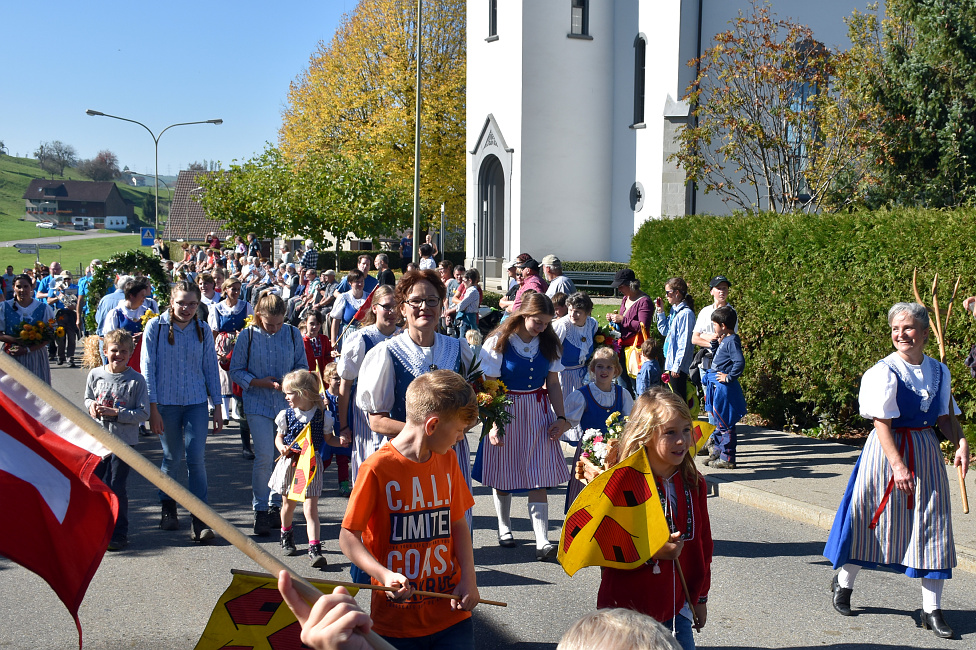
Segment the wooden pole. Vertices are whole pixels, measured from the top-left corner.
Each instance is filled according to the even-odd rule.
[[[962,501],[963,503],[963,513],[968,515],[969,511],[968,497],[966,485],[964,479],[963,469],[961,465],[957,466],[957,470],[960,484]]]
[[[291,574],[296,590],[311,607],[322,594],[318,589],[256,543],[187,489],[164,473],[136,450],[105,429],[80,408],[6,354],[0,352],[0,370],[7,374],[99,442],[129,466],[180,504],[218,534],[231,543],[272,575],[277,576],[281,570],[286,570]],[[365,637],[373,648],[384,650],[396,650],[372,630]]]
[[[701,625],[697,613],[695,609],[695,605],[692,601],[691,595],[679,561],[676,558],[673,562],[684,592],[685,598],[688,603],[693,616],[695,629],[700,631]]]

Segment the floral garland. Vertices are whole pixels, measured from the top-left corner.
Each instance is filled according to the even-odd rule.
[[[143,273],[150,279],[157,302],[162,306],[168,304],[170,295],[171,281],[164,269],[160,259],[147,254],[138,249],[119,253],[105,261],[101,266],[94,269],[87,294],[87,308],[86,323],[89,331],[93,333],[97,329],[96,314],[98,304],[102,297],[114,289],[113,285],[118,275],[131,274],[137,270]]]

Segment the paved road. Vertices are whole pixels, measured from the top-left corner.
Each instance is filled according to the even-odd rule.
[[[788,519],[715,496],[708,500],[716,545],[709,623],[698,639],[700,648],[817,648],[885,650],[899,648],[971,648],[976,637],[976,577],[961,570],[945,589],[946,617],[964,640],[943,641],[916,627],[909,615],[921,601],[917,582],[888,572],[862,572],[853,600],[859,616],[843,619],[829,607],[827,586],[832,572],[820,554],[827,534],[822,528]],[[189,541],[185,516],[181,531],[165,532],[157,530],[158,514],[154,491],[143,478],[130,478],[131,546],[123,553],[106,555],[80,610],[88,650],[193,648],[213,606],[229,582],[231,568],[259,570],[249,559],[224,541],[204,548]],[[500,549],[495,542],[493,506],[487,489],[476,485],[475,554],[483,597],[510,602],[509,608],[479,607],[475,612],[479,648],[553,649],[568,625],[593,607],[599,580],[599,569],[584,569],[571,579],[556,565],[535,562],[524,498],[513,505],[518,549]],[[0,558],[0,599],[5,617],[0,629],[0,648],[75,648],[77,642],[73,622],[46,584],[18,566]],[[208,441],[210,502],[240,528],[249,528],[249,465],[240,456],[236,427]],[[327,491],[321,502],[323,537],[332,567],[320,575],[348,580],[348,567],[335,541],[345,500],[338,496],[335,484],[327,479]],[[80,402],[85,372],[54,366],[54,387]],[[139,449],[157,463],[160,455],[157,441],[143,439]],[[286,560],[302,575],[313,575],[305,556]],[[561,512],[562,494],[550,498],[551,511]],[[277,543],[267,538],[261,543],[274,553]]]
[[[29,238],[20,238],[3,241],[0,241],[0,247],[11,247],[15,244],[26,243],[51,243],[88,240],[94,239],[136,235],[139,233],[111,232],[107,232],[95,229],[85,231],[63,230],[58,229],[49,231],[53,234],[47,237]]]

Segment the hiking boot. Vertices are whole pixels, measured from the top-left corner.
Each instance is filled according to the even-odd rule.
[[[172,500],[163,500],[161,506],[161,519],[158,527],[163,530],[172,531],[179,529],[179,522],[177,514],[176,502]]]
[[[270,532],[270,526],[268,514],[266,511],[255,511],[254,518],[253,533],[257,536],[267,536]]]
[[[736,463],[731,461],[723,460],[720,458],[711,461],[710,463],[706,463],[712,468],[715,469],[725,469],[732,470],[736,469]]]
[[[280,506],[274,505],[270,505],[267,512],[269,519],[269,525],[274,527],[281,528]]]
[[[294,543],[294,534],[292,529],[286,530],[288,531],[282,530],[280,534],[280,545],[282,554],[288,556],[293,556],[299,554]]]
[[[313,568],[324,568],[328,565],[326,557],[322,554],[321,543],[309,544],[308,554]]]
[[[192,540],[202,543],[208,543],[213,541],[215,537],[214,531],[208,527],[203,521],[194,516],[193,515],[191,526],[191,536]]]
[[[349,480],[340,482],[339,487],[339,492],[340,496],[345,497],[350,497],[352,489],[351,483]]]

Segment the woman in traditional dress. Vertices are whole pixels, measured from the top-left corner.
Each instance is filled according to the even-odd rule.
[[[363,362],[367,354],[379,343],[399,332],[398,323],[400,319],[393,286],[381,285],[374,290],[369,313],[365,317],[361,328],[346,336],[347,340],[344,350],[337,360],[337,368],[340,378],[340,390],[337,404],[339,433],[351,435],[353,441],[351,469],[351,478],[354,486],[360,465],[387,440],[387,436],[375,433],[369,427],[368,415],[356,405],[357,382]]]
[[[225,280],[221,286],[224,299],[213,303],[209,311],[208,323],[215,334],[215,347],[218,358],[221,389],[224,411],[230,419],[241,420],[241,413],[238,398],[234,396],[233,384],[228,373],[231,357],[238,333],[244,329],[246,318],[253,315],[253,308],[250,303],[240,299],[242,285],[239,279],[232,277]],[[246,428],[242,426],[241,430],[243,454],[246,459],[253,460],[253,452],[250,445],[250,437]]]
[[[571,426],[566,417],[559,380],[561,345],[551,326],[554,310],[551,300],[542,293],[524,294],[520,309],[500,325],[485,342],[481,355],[481,367],[487,379],[502,379],[514,402],[507,408],[513,419],[506,427],[503,437],[494,426],[480,446],[479,453],[482,457],[480,482],[493,488],[498,524],[498,539],[501,546],[509,548],[516,545],[512,532],[510,515],[512,491],[528,491],[528,509],[536,539],[536,559],[553,560],[559,548],[548,539],[548,490],[568,481],[569,474],[558,440]]]
[[[141,318],[155,306],[155,301],[147,300],[150,292],[150,285],[147,279],[143,277],[137,277],[127,281],[123,287],[124,299],[112,310],[108,314],[105,321],[103,332],[107,333],[116,329],[124,329],[132,334],[135,347],[129,361],[128,366],[139,372],[141,371],[140,362],[144,326]]]
[[[946,366],[923,354],[929,334],[929,318],[924,306],[914,303],[897,303],[889,310],[888,317],[894,352],[870,368],[863,376],[859,397],[861,416],[872,419],[875,426],[856,464],[832,526],[824,554],[839,571],[831,581],[832,605],[842,615],[850,616],[854,580],[861,567],[888,567],[922,580],[922,608],[918,613],[922,626],[943,638],[952,638],[953,632],[942,616],[941,597],[944,581],[951,577],[956,558],[952,529],[948,478],[934,424],[957,446],[954,464],[968,470],[969,448],[955,415],[960,413],[951,396],[950,372]]]
[[[405,400],[407,387],[417,376],[438,369],[452,370],[463,375],[471,365],[473,353],[470,347],[459,339],[436,333],[446,292],[445,286],[434,270],[415,270],[404,273],[396,286],[394,294],[396,303],[405,322],[405,330],[400,334],[376,344],[365,357],[360,370],[357,400],[358,406],[369,415],[369,427],[372,432],[387,437],[396,436],[404,428],[406,416]],[[470,454],[467,439],[463,437],[453,448],[469,489],[471,485]],[[465,514],[469,527],[473,524],[470,508]]]
[[[565,300],[569,312],[564,316],[555,320],[552,325],[563,346],[561,361],[564,368],[560,375],[560,385],[564,396],[568,396],[584,384],[588,371],[587,364],[595,348],[594,340],[598,327],[597,321],[591,317],[593,303],[587,293],[580,291],[572,294]]]
[[[14,298],[3,302],[0,311],[0,340],[3,344],[3,350],[18,362],[47,383],[51,384],[50,363],[47,351],[48,341],[40,342],[26,346],[18,337],[21,328],[24,323],[35,325],[41,322],[48,323],[55,318],[50,306],[34,299],[34,282],[28,275],[18,275],[13,282]]]
[[[358,269],[352,269],[346,277],[350,286],[349,290],[339,294],[333,305],[330,315],[332,320],[331,327],[331,339],[332,349],[339,353],[342,349],[344,333],[351,323],[356,314],[367,298],[364,291],[366,274]]]
[[[627,361],[624,355],[626,347],[633,345],[641,331],[642,323],[649,332],[653,321],[653,307],[649,297],[640,288],[640,283],[632,269],[626,268],[618,270],[610,286],[617,289],[623,296],[619,311],[607,314],[607,320],[617,325],[621,334],[619,356],[623,372],[618,380],[634,397],[635,391],[634,382],[627,372]]]

